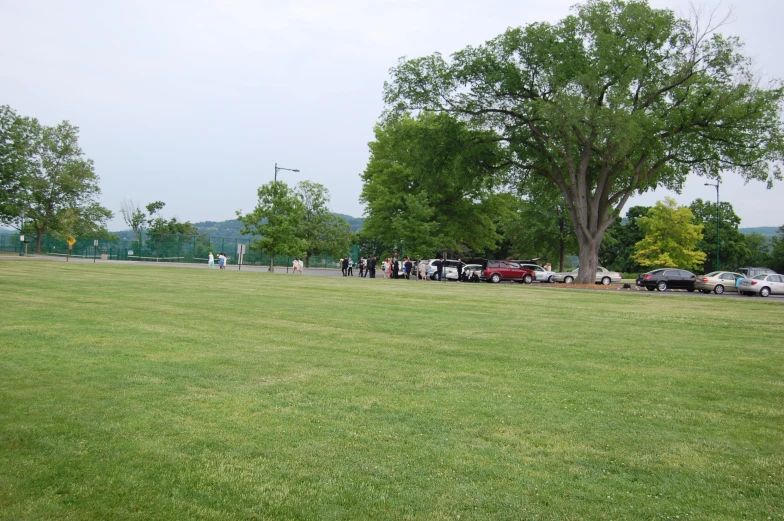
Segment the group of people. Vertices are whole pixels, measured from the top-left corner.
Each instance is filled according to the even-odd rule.
[[[218,261],[219,269],[223,270],[226,266],[227,262],[227,258],[223,252],[218,254]],[[210,250],[208,257],[208,262],[209,268],[214,267],[215,263],[215,259],[213,254]]]
[[[384,274],[384,278],[391,279],[397,279],[402,278],[409,279],[413,271],[413,264],[411,260],[408,256],[404,257],[402,261],[399,260],[397,252],[395,252],[392,258],[386,258],[382,263],[382,270]]]
[[[303,272],[303,263],[302,259],[301,259],[297,257],[293,260],[293,266],[292,266],[294,275],[295,274],[302,274]]]

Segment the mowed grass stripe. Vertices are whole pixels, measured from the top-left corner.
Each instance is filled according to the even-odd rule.
[[[724,519],[781,517],[784,434],[780,305],[775,302],[581,291],[517,285],[466,285],[150,267],[0,261],[0,518],[115,519],[503,519]]]

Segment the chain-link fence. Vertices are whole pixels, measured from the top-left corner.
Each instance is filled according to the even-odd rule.
[[[40,255],[84,257],[106,260],[121,260],[147,262],[164,262],[207,263],[210,251],[215,257],[222,252],[227,256],[229,264],[236,264],[238,259],[238,245],[242,244],[246,246],[242,265],[268,266],[270,262],[270,255],[256,250],[251,250],[249,246],[254,238],[235,238],[213,237],[206,235],[192,236],[170,235],[144,235],[140,240],[130,239],[107,240],[102,238],[97,240],[90,238],[78,238],[70,250],[65,240],[45,235],[41,237]],[[23,254],[25,250],[25,244],[21,242],[19,235],[3,234],[0,238],[0,252]],[[326,256],[311,256],[309,264],[310,268],[339,268],[339,261]],[[294,256],[275,255],[275,266],[291,266]],[[36,237],[26,236],[28,255],[36,252]],[[352,256],[357,253],[352,251]]]

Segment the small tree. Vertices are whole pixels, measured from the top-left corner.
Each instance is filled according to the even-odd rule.
[[[142,212],[138,204],[130,200],[123,199],[120,210],[121,211],[121,215],[126,224],[132,229],[136,241],[139,248],[141,247],[141,236],[142,226],[146,220],[146,214]]]
[[[304,241],[305,249],[305,266],[309,267],[312,254],[325,254],[333,256],[341,256],[349,247],[353,238],[349,223],[342,217],[331,213],[327,206],[329,199],[329,191],[321,184],[308,181],[303,181],[297,184],[295,191],[302,202],[304,212],[299,233]]]
[[[644,238],[636,244],[633,259],[642,266],[649,267],[676,267],[686,269],[693,269],[702,265],[705,261],[705,253],[696,249],[698,243],[702,237],[703,224],[694,224],[694,215],[688,207],[678,206],[675,200],[668,197],[664,202],[658,201],[645,217],[640,217],[637,221],[640,228],[644,234]]]
[[[243,215],[241,210],[236,212],[238,220],[244,224],[241,234],[261,237],[251,242],[250,248],[258,251],[265,252],[270,256],[270,264],[269,271],[274,271],[274,259],[277,254],[292,255],[302,255],[306,248],[306,244],[301,235],[302,220],[304,219],[304,205],[298,196],[283,181],[273,181],[262,186],[258,190],[258,203],[252,212]]]

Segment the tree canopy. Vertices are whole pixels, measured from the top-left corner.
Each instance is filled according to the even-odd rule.
[[[482,143],[493,134],[469,130],[466,124],[444,114],[422,114],[415,118],[403,115],[375,127],[376,140],[370,144],[371,157],[362,178],[363,182],[361,201],[367,204],[363,235],[372,235],[389,248],[416,257],[432,255],[439,251],[448,250],[462,254],[467,251],[480,251],[494,247],[498,239],[493,221],[489,187],[498,180],[492,179],[498,146],[495,142]]]
[[[660,201],[648,211],[646,216],[637,218],[637,223],[644,236],[635,246],[635,251],[632,257],[639,265],[647,267],[676,267],[686,269],[694,269],[702,266],[706,258],[705,253],[697,249],[698,242],[702,239],[703,224],[694,224],[694,216],[689,207],[678,206],[675,200],[667,197],[664,201]]]
[[[463,49],[447,60],[439,54],[402,61],[391,70],[391,80],[384,86],[389,118],[410,110],[446,112],[469,124],[470,128],[492,132],[506,154],[496,165],[510,163],[521,180],[543,178],[562,194],[579,241],[581,282],[590,282],[597,265],[598,250],[606,230],[617,219],[630,196],[662,186],[679,190],[689,172],[718,179],[723,172],[733,171],[747,179],[770,181],[781,178],[780,166],[784,153],[784,135],[780,113],[783,90],[780,81],[765,86],[755,77],[751,61],[741,53],[741,41],[715,32],[722,24],[703,19],[683,20],[666,9],[654,9],[644,0],[589,0],[557,24],[539,23],[509,30],[483,45]]]
[[[78,128],[65,121],[53,127],[41,126],[36,119],[20,117],[8,107],[0,107],[0,222],[33,232],[36,237],[36,252],[40,253],[41,237],[48,232],[64,236],[108,236],[105,224],[113,215],[111,211],[101,206],[96,199],[100,192],[93,162],[85,156],[78,142],[79,133]]]

